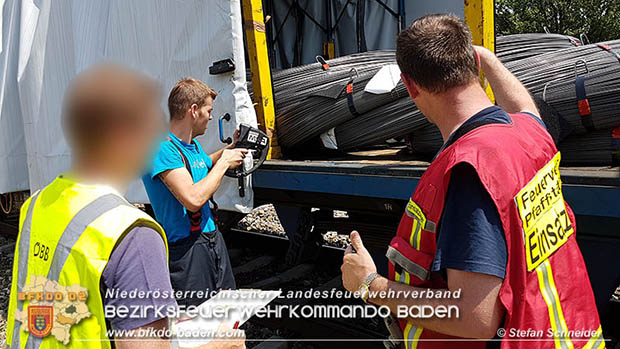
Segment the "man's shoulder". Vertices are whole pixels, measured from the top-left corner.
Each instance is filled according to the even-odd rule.
[[[163,236],[152,227],[145,225],[138,224],[127,231],[114,249],[111,255],[103,275],[109,277],[118,273],[126,273],[126,268],[132,268],[133,265],[139,266],[139,257],[142,251],[146,245],[150,251],[161,251],[155,255],[165,256],[166,251],[166,247]],[[132,272],[140,272],[137,269]]]
[[[152,247],[162,246],[165,249],[164,239],[160,233],[153,227],[143,223],[138,222],[137,225],[133,226],[125,235],[122,241],[119,242],[117,248],[122,247],[126,248],[131,248],[142,247],[146,245]]]
[[[156,291],[162,294],[172,294],[172,288],[169,277],[167,255],[164,239],[155,229],[147,226],[136,226],[129,231],[113,251],[103,272],[101,292],[107,296],[103,298],[104,306],[119,307],[141,307],[145,309],[153,309],[175,304],[174,298],[164,297],[155,297],[148,291]],[[116,317],[109,319],[113,328],[129,330],[137,328],[162,318],[158,312],[148,312],[139,318],[131,317]],[[140,298],[122,297],[115,292],[130,292],[134,291],[145,292],[145,297]]]
[[[180,155],[179,152],[178,148],[173,144],[173,141],[168,138],[159,143],[157,154],[159,155],[168,156],[176,156]]]
[[[171,141],[164,141],[159,144],[157,151],[155,153],[151,167],[147,174],[149,179],[149,176],[151,179],[155,178],[158,174],[171,169],[179,168],[184,166],[184,162],[182,157],[179,151]]]

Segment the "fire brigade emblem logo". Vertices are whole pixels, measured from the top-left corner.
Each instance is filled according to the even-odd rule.
[[[28,306],[28,322],[29,332],[34,336],[39,337],[43,337],[47,336],[51,332],[53,325],[53,306]]]
[[[69,286],[63,286],[54,281],[38,275],[32,275],[29,281],[17,295],[17,301],[26,302],[23,306],[23,310],[15,309],[15,320],[20,322],[20,329],[38,337],[52,336],[60,343],[65,346],[69,345],[71,336],[70,330],[73,326],[77,325],[83,320],[91,316],[87,303],[88,297],[88,289],[76,284]]]

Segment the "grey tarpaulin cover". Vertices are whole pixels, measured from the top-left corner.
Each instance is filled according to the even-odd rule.
[[[214,105],[214,117],[229,112],[234,120],[226,126],[225,133],[232,134],[237,123],[243,122],[256,126],[255,112],[245,86],[245,69],[240,0],[192,0],[174,1],[160,0],[138,1],[116,0],[0,0],[2,7],[2,30],[0,60],[0,171],[0,192],[41,188],[70,166],[70,154],[61,129],[60,116],[62,97],[68,83],[76,74],[94,63],[104,60],[125,64],[155,78],[164,90],[162,109],[167,110],[165,103],[168,91],[179,78],[190,76],[203,80],[220,93]],[[215,198],[222,208],[248,211],[253,201],[252,191],[248,190],[244,198],[238,197],[237,180],[226,178]],[[223,147],[218,138],[217,123],[212,121],[206,134],[198,139],[208,153]],[[213,76],[207,73],[212,62],[232,57],[236,64],[236,72]],[[143,202],[147,199],[141,184],[138,180],[130,189],[128,194],[129,200]]]
[[[398,33],[398,19],[391,14],[380,4],[376,1],[363,1],[335,0],[331,1],[319,0],[301,0],[297,1],[283,0],[264,0],[264,5],[271,10],[272,19],[268,23],[272,29],[274,40],[273,63],[275,67],[286,68],[296,65],[314,63],[316,55],[323,53],[323,44],[326,40],[326,34],[322,29],[333,26],[333,35],[335,55],[337,57],[359,52],[358,46],[363,47],[362,51],[371,50],[395,49],[395,39]],[[399,0],[381,0],[382,3],[393,11],[398,12]],[[356,19],[357,11],[362,8],[363,17],[363,28],[358,28]],[[302,14],[295,10],[298,5],[307,15]],[[363,33],[358,42],[358,29]],[[326,17],[328,12],[331,18]]]

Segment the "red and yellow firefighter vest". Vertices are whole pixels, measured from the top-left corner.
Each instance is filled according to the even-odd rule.
[[[429,272],[436,250],[436,240],[452,167],[460,163],[468,163],[474,168],[497,208],[505,234],[508,254],[506,273],[499,295],[501,301],[506,310],[503,326],[507,332],[502,343],[502,348],[603,348],[604,344],[600,329],[600,323],[587,271],[575,237],[576,227],[574,214],[563,198],[559,169],[560,155],[547,131],[529,115],[512,114],[512,124],[489,124],[473,129],[442,151],[425,172],[407,206],[397,232],[388,249],[387,256],[390,261],[389,279],[417,287],[446,288],[446,282],[436,273]],[[451,342],[427,341],[423,339],[451,337],[415,326],[403,320],[399,320],[406,348],[445,348]],[[529,330],[527,341],[517,341],[510,337],[518,330]],[[458,347],[484,347],[485,342],[458,342]],[[546,340],[532,342],[532,333],[543,334],[533,338]],[[579,331],[589,331],[590,336],[581,335]]]

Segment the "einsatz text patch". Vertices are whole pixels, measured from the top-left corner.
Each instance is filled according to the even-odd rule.
[[[525,187],[514,197],[523,226],[525,245],[525,251],[528,271],[531,271],[544,261],[565,243],[573,232],[574,228],[568,214],[562,193],[560,174],[559,168],[561,156],[559,152],[545,165]]]

